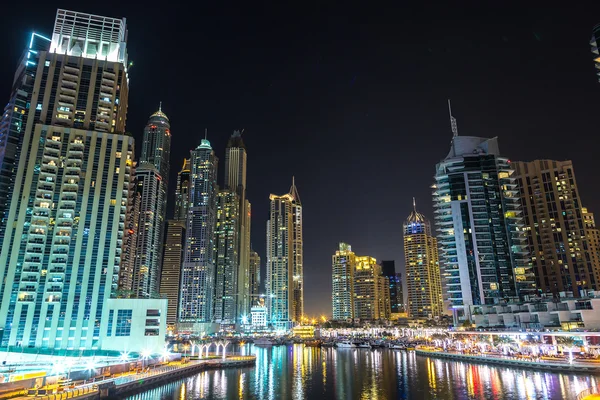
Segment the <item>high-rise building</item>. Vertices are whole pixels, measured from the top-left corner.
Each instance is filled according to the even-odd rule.
[[[439,317],[443,312],[443,306],[442,289],[436,238],[432,236],[430,223],[423,215],[416,210],[416,205],[413,199],[413,210],[409,215],[403,226],[404,249],[408,295],[408,312],[412,318],[430,318]]]
[[[354,272],[356,268],[356,257],[349,244],[343,243],[339,243],[339,248],[332,257],[332,305],[333,311],[332,316],[333,320],[348,320],[354,318]]]
[[[20,122],[15,127],[20,137],[14,142],[16,130],[2,126],[2,137],[8,139],[4,148],[2,171],[13,171],[5,211],[6,223],[0,251],[0,328],[4,329],[0,345],[62,349],[112,349],[140,351],[142,346],[155,346],[158,339],[165,334],[164,323],[152,317],[147,324],[157,325],[146,329],[144,322],[131,328],[131,315],[150,305],[158,316],[167,303],[163,300],[131,300],[111,299],[117,295],[119,270],[123,259],[122,249],[131,187],[134,147],[133,138],[125,134],[128,86],[126,63],[126,21],[58,9],[51,41],[34,34],[26,55],[16,74],[23,81],[14,83],[24,89],[10,100],[15,103],[12,116],[4,114],[5,121]],[[125,329],[116,332],[120,340],[113,340],[113,319]],[[45,44],[41,47],[33,44],[39,39]],[[25,108],[21,108],[21,101],[26,98]],[[14,159],[15,149],[21,156]],[[15,118],[20,112],[24,119]]]
[[[600,24],[598,24],[593,28],[592,37],[590,43],[596,70],[596,74],[600,82],[600,53],[599,49],[598,42],[600,42]]]
[[[260,279],[261,281],[260,271],[261,259],[257,252],[251,249],[250,254],[249,283],[250,293],[250,297],[252,305],[256,303],[259,298],[260,292]]]
[[[242,315],[249,315],[251,302],[250,299],[249,273],[250,263],[250,237],[251,215],[251,206],[249,202],[246,198],[246,185],[247,151],[244,143],[242,139],[242,132],[235,130],[227,143],[225,158],[225,183],[224,187],[237,194],[239,203],[239,208],[240,216],[237,220],[237,236],[239,253],[238,256],[238,270],[235,275],[237,280],[236,282],[235,299],[237,311],[234,319],[239,322]]]
[[[390,304],[391,309],[391,313],[398,313],[403,312],[403,294],[402,285],[399,273],[396,273],[394,260],[385,260],[381,261],[382,275],[388,278],[389,282]]]
[[[179,309],[180,314],[179,321],[185,329],[196,330],[197,324],[211,323],[213,314],[214,278],[215,271],[214,254],[214,232],[216,220],[217,166],[218,160],[208,140],[203,139],[198,147],[191,152],[191,165],[188,218],[186,224],[186,237],[184,249],[184,259],[181,276],[180,304]]]
[[[595,222],[594,214],[590,212],[584,207],[582,207],[582,214],[590,257],[591,262],[596,283],[596,288],[593,290],[599,290],[598,288],[600,280],[600,230],[596,227]]]
[[[276,327],[289,327],[294,323],[301,323],[303,312],[303,268],[302,263],[303,259],[302,240],[302,207],[294,179],[289,193],[281,196],[270,194],[270,217],[267,223],[267,279],[266,284],[268,317],[271,324]]]
[[[174,325],[178,322],[179,308],[179,299],[181,276],[181,270],[183,258],[183,251],[185,240],[185,221],[173,220],[168,220],[167,224],[166,237],[163,256],[160,286],[160,295],[168,299],[167,320],[167,325]]]
[[[433,194],[442,272],[442,284],[446,301],[454,316],[455,323],[470,320],[472,309],[484,304],[493,304],[508,300],[524,299],[528,295],[535,293],[535,283],[527,250],[522,211],[513,169],[509,160],[500,155],[497,138],[490,139],[457,135],[454,121],[453,126],[454,135],[449,154],[437,164]],[[408,283],[413,279],[407,276]]]
[[[214,311],[213,321],[223,324],[235,324],[237,319],[238,270],[239,266],[239,233],[240,206],[238,193],[229,189],[222,189],[217,194],[216,226],[214,234],[215,238],[216,260]]]
[[[561,291],[570,297],[581,296],[583,290],[600,288],[596,271],[600,266],[594,263],[594,253],[597,249],[587,236],[581,197],[579,193],[572,163],[571,161],[536,160],[529,162],[516,162],[512,163],[519,186],[526,232],[537,285],[542,293],[558,296]]]
[[[181,171],[178,172],[175,199],[174,220],[186,221],[189,203],[190,167],[190,159],[184,159],[184,163],[182,167]]]
[[[363,320],[376,320],[389,318],[391,309],[389,299],[389,280],[385,277],[381,275],[381,267],[377,262],[375,258],[368,256],[355,256],[356,264],[354,274],[354,317]]]
[[[405,313],[406,311],[406,306],[405,301],[403,284],[402,275],[399,271],[398,273],[396,273],[395,283],[397,294],[398,305],[397,306],[397,311],[392,310],[391,312]],[[390,287],[392,286],[390,283]]]

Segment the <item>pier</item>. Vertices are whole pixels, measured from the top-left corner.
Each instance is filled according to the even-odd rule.
[[[54,394],[44,394],[33,397],[32,396],[15,398],[18,400],[33,399],[44,400],[83,399],[106,399],[111,398],[140,390],[144,390],[153,385],[158,385],[179,379],[185,376],[194,374],[207,369],[245,367],[254,365],[256,360],[256,356],[241,356],[234,355],[224,358],[194,360],[177,365],[170,365],[159,367],[145,372],[108,379],[96,383],[86,384]]]
[[[579,361],[571,363],[546,360],[538,361],[521,359],[514,357],[491,355],[483,354],[473,355],[447,351],[445,352],[417,348],[415,351],[417,355],[455,360],[476,363],[501,365],[505,366],[559,372],[586,373],[591,373],[600,374],[600,363],[586,362]]]

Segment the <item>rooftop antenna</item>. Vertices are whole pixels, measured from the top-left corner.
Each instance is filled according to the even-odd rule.
[[[416,201],[414,196],[413,198],[413,207],[416,214]]]
[[[451,129],[454,137],[458,136],[458,132],[457,123],[456,119],[453,117],[451,109],[451,102],[449,98],[448,101],[449,113],[451,125]]]
[[[160,101],[159,104],[159,111],[162,111],[162,101]]]
[[[205,128],[205,138],[203,139],[207,140],[207,128]]]

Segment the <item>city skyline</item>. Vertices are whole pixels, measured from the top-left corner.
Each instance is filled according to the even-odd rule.
[[[167,112],[178,125],[177,149],[173,149],[171,163],[178,166],[188,150],[197,146],[206,125],[217,154],[221,155],[233,127],[245,127],[245,139],[252,150],[252,171],[249,175],[249,198],[253,204],[253,245],[264,260],[264,223],[268,210],[268,192],[283,193],[290,175],[296,175],[306,205],[313,208],[305,220],[305,279],[315,284],[306,286],[307,314],[328,313],[329,307],[323,305],[331,291],[325,270],[339,240],[352,243],[378,259],[395,259],[399,271],[403,273],[400,222],[410,207],[401,207],[397,218],[389,218],[378,211],[375,199],[383,199],[385,207],[409,204],[414,192],[428,219],[433,217],[428,185],[434,172],[433,167],[446,153],[451,136],[445,106],[446,98],[451,96],[462,134],[499,138],[504,154],[511,159],[527,161],[537,159],[573,160],[584,205],[593,213],[600,208],[594,181],[591,149],[574,150],[551,143],[539,143],[541,138],[567,132],[579,135],[584,141],[595,128],[594,111],[600,102],[589,42],[596,16],[578,16],[576,23],[567,12],[561,25],[554,27],[525,11],[526,17],[513,17],[504,22],[488,13],[496,29],[471,23],[451,31],[455,36],[464,33],[478,45],[490,40],[494,49],[477,48],[483,53],[479,60],[471,58],[472,46],[452,36],[443,44],[429,42],[444,26],[437,28],[425,39],[414,38],[415,44],[402,43],[409,57],[395,56],[388,41],[369,52],[380,60],[391,54],[390,66],[396,67],[410,58],[414,60],[400,70],[417,83],[412,85],[384,68],[378,81],[367,65],[351,56],[347,67],[329,63],[322,51],[330,48],[327,43],[310,52],[309,64],[283,74],[270,70],[267,76],[257,75],[256,84],[244,83],[257,71],[251,63],[249,71],[234,79],[224,72],[217,81],[230,81],[224,95],[231,98],[237,87],[261,94],[265,90],[275,91],[277,102],[272,101],[273,93],[268,91],[263,113],[248,105],[247,98],[214,102],[225,106],[213,106],[200,116],[193,110],[207,108],[196,103],[188,105],[176,103],[177,90],[169,98],[169,83],[158,82],[154,94],[143,96],[137,90],[130,99],[128,129],[141,144],[141,130],[148,115],[160,100],[169,105]],[[301,90],[285,78],[291,73],[310,89],[312,98],[333,87],[336,98],[350,97],[346,112],[329,114],[330,123],[318,117],[319,113],[304,101],[307,95],[296,95],[290,105],[280,101],[282,87]],[[24,32],[32,26],[41,33],[50,33],[54,7],[42,4],[33,15],[14,16],[14,24],[1,29],[11,29],[8,60],[16,60],[29,36]],[[401,166],[417,162],[411,158],[396,161],[396,155],[383,143],[405,140],[409,148],[429,147],[419,157],[415,175],[408,178],[403,189],[389,189],[380,183],[401,179]],[[319,209],[323,189],[336,179],[351,183],[350,175],[361,182],[374,178],[373,192],[351,196],[328,192],[337,208]],[[132,9],[92,5],[88,11],[76,5],[64,5],[75,10],[117,17],[124,16],[138,25],[130,33],[130,41],[152,40],[142,22],[145,16]],[[339,146],[339,155],[352,149],[344,137],[360,138],[365,132],[372,133],[363,150],[375,162],[360,169],[327,150],[334,144]],[[164,64],[152,65],[138,43],[130,75],[137,88],[144,87],[157,80],[157,72]],[[212,46],[206,51],[219,55],[219,65],[231,65],[228,57],[237,57],[246,50],[235,36],[224,36],[226,41],[235,41],[233,55],[227,56]],[[8,100],[14,65],[2,69],[2,91]],[[365,52],[364,42],[378,33],[389,33],[386,28],[372,28],[364,30],[365,37],[355,47]],[[295,150],[287,149],[278,135],[284,132],[286,139],[304,137]],[[448,67],[440,79],[432,76],[440,56],[445,58]],[[370,85],[376,88],[380,96],[360,99]],[[530,92],[515,96],[524,82],[534,86]],[[388,173],[380,178],[374,177],[374,171],[383,166]],[[173,204],[172,189],[175,180],[171,174],[168,203]],[[356,48],[333,37],[333,41],[344,49]],[[302,51],[295,43],[287,54],[293,56]],[[328,37],[323,24],[317,24],[318,35]],[[350,225],[347,217],[355,208],[360,210]],[[351,32],[348,24],[338,20],[333,24]],[[335,68],[342,68],[339,80],[330,77]],[[557,43],[563,57],[547,49]],[[302,153],[307,151],[319,162],[303,159]],[[284,166],[276,172],[267,168],[270,163]],[[301,110],[301,117],[292,118],[290,109]],[[423,72],[413,71],[412,65],[425,65]],[[551,77],[558,80],[551,85],[540,84]],[[424,88],[432,91],[423,96],[414,91]],[[280,110],[282,115],[271,118],[272,109]],[[211,94],[216,88],[202,80]],[[278,48],[276,42],[267,42],[269,48]],[[323,100],[333,104],[332,97],[323,96]],[[390,90],[381,86],[388,79]],[[258,37],[264,40],[266,33],[258,32]],[[270,60],[269,55],[261,54],[262,60]],[[291,164],[282,163],[282,159],[294,160]],[[528,54],[524,61],[520,56],[522,51]],[[293,27],[283,31],[289,35]]]

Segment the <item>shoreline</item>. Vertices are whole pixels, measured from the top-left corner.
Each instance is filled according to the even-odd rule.
[[[420,349],[415,349],[416,354],[421,356],[432,357],[483,364],[492,364],[496,365],[549,371],[579,373],[588,373],[600,374],[600,365],[583,365],[580,363],[570,364],[551,362],[539,362],[507,359],[490,356],[482,356],[462,354],[442,352]]]

